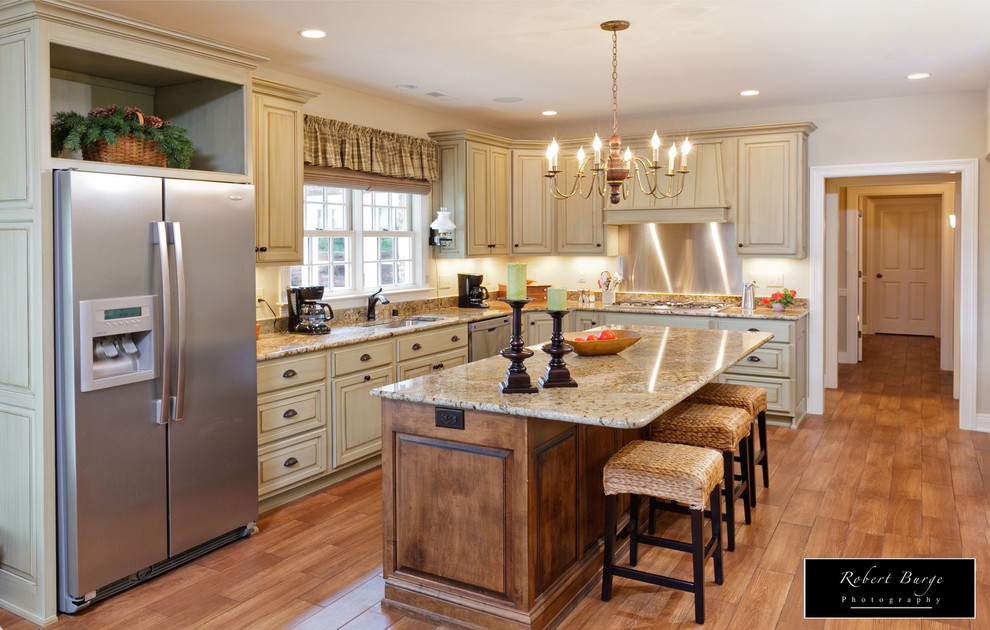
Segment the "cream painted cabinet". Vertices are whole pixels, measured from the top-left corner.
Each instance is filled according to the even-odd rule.
[[[554,201],[546,184],[545,172],[547,163],[544,151],[513,151],[512,170],[512,196],[511,219],[512,246],[511,251],[513,255],[552,254],[554,249]]]
[[[252,83],[254,112],[255,164],[256,260],[261,263],[298,264],[302,262],[303,217],[303,122],[302,105],[315,94],[296,89],[290,86],[255,78]]]
[[[397,366],[397,381],[406,380],[430,374],[448,368],[466,364],[468,360],[468,351],[465,347],[434,355],[422,357],[401,362]]]
[[[603,198],[595,192],[586,199],[579,194],[567,199],[557,202],[556,223],[556,253],[568,255],[599,255],[605,253],[605,234],[603,208]],[[557,177],[559,186],[562,192],[569,192],[579,165],[575,156],[564,156],[557,161],[561,172]]]
[[[745,136],[738,138],[738,163],[737,254],[741,256],[758,256],[803,258],[806,254],[805,189],[807,164],[806,153],[806,132],[799,132]]]
[[[527,346],[536,344],[549,343],[553,330],[553,323],[552,319],[548,313],[543,311],[536,311],[525,313],[524,318],[523,335]],[[570,315],[567,315],[562,322],[562,330],[567,332],[570,328]]]
[[[443,257],[509,255],[511,176],[509,140],[469,130],[429,134],[440,144],[440,182],[435,186],[434,197],[435,210],[444,207],[449,211],[456,226],[451,247],[438,250],[437,255]]]
[[[334,433],[333,440],[334,448],[333,459],[335,468],[379,453],[381,449],[381,399],[369,395],[372,389],[390,384],[394,381],[392,366],[373,369],[333,379],[334,399]]]

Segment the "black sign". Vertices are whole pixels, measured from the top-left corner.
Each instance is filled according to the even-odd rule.
[[[832,559],[810,559],[805,559],[804,586],[805,618],[975,618],[975,559],[870,559],[854,558]]]

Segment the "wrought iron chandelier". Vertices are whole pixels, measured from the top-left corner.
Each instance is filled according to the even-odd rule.
[[[637,185],[642,193],[659,199],[676,197],[683,191],[684,175],[688,173],[687,156],[692,146],[686,137],[681,146],[680,168],[675,171],[675,163],[678,152],[676,144],[672,144],[667,153],[669,160],[665,174],[659,160],[661,141],[655,130],[651,139],[652,159],[648,161],[639,156],[633,156],[628,146],[622,153],[621,148],[622,141],[617,129],[617,32],[627,29],[631,23],[623,20],[611,20],[601,23],[601,29],[612,32],[612,129],[607,160],[603,164],[601,160],[602,141],[596,132],[593,142],[594,160],[591,168],[590,183],[587,192],[583,190],[582,181],[586,176],[586,167],[591,158],[585,156],[583,145],[577,152],[577,172],[569,192],[561,192],[557,181],[558,169],[557,157],[559,146],[554,138],[547,149],[548,169],[546,175],[553,197],[557,199],[567,199],[579,194],[586,199],[594,192],[607,197],[613,205],[628,197],[626,182],[634,171]],[[668,177],[666,187],[661,185],[660,176]],[[678,181],[676,191],[673,186],[676,177]]]

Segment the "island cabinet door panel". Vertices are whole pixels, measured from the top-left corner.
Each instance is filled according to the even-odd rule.
[[[395,440],[396,571],[425,577],[448,584],[482,591],[498,598],[508,598],[510,590],[507,550],[513,536],[508,487],[512,451],[465,444],[460,442],[399,434]]]
[[[535,580],[531,586],[535,587],[534,595],[543,591],[580,559],[579,539],[580,525],[577,515],[579,486],[578,482],[578,453],[576,428],[572,427],[544,441],[538,429],[559,431],[560,423],[543,422],[546,427],[531,427],[539,443],[533,451],[533,468],[535,472],[535,492],[531,492],[531,513],[536,515]]]
[[[603,474],[605,463],[620,447],[620,432],[613,428],[589,425],[577,427],[580,446],[579,451],[581,459],[580,468],[582,475],[580,482],[580,495],[583,500],[581,510],[583,514],[582,527],[580,537],[582,554],[587,552],[597,545],[605,530],[605,498],[603,486]]]

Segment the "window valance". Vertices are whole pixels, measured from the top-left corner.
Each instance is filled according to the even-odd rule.
[[[434,181],[439,180],[438,144],[432,140],[346,123],[340,121],[307,115],[304,119],[304,160],[306,164],[314,166],[339,168],[400,178]]]

